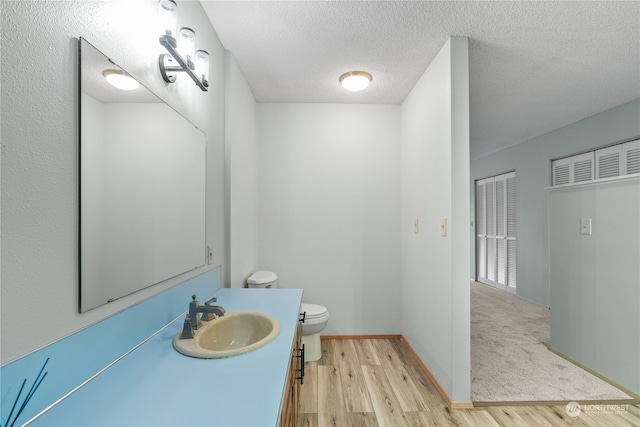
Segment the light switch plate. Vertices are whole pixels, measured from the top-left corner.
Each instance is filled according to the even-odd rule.
[[[444,237],[447,235],[447,219],[445,218],[441,218],[440,221],[440,234],[443,238]]]
[[[591,235],[592,233],[592,219],[590,218],[582,218],[581,221],[581,234],[584,235]]]
[[[414,219],[413,222],[413,230],[414,234],[419,234],[419,221],[418,219]]]

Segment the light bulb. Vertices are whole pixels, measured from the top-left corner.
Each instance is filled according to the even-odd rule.
[[[158,23],[159,21],[161,35],[169,36],[175,38],[176,28],[176,13],[177,5],[174,0],[159,0],[159,4],[158,8],[159,12],[159,16]]]
[[[182,54],[189,65],[189,68],[194,69],[195,65],[193,64],[195,47],[195,31],[190,28],[186,27],[182,27],[179,32],[178,49],[181,54]]]
[[[345,89],[352,91],[360,91],[366,88],[369,84],[372,79],[371,74],[361,71],[351,71],[344,74],[340,76],[339,80]]]
[[[102,73],[108,83],[117,88],[121,90],[126,90],[128,91],[137,89],[140,85],[139,82],[125,72],[121,70],[110,69],[104,71]]]
[[[195,59],[196,73],[198,77],[202,82],[206,86],[208,86],[209,72],[209,55],[207,51],[201,50],[197,50],[195,55]]]

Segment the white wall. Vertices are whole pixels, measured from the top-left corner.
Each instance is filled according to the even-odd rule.
[[[517,295],[521,298],[546,307],[550,306],[549,269],[549,243],[547,234],[548,228],[545,187],[551,185],[551,160],[591,150],[635,138],[640,137],[640,98],[569,125],[557,130],[503,150],[489,156],[473,161],[471,165],[471,187],[475,180],[515,170],[517,175],[516,219],[517,223]],[[470,237],[471,245],[471,277],[475,277],[475,246],[474,229],[471,229]],[[475,205],[475,193],[471,192],[471,213]]]
[[[402,311],[401,331],[453,401],[468,401],[470,397],[470,362],[468,253],[469,201],[469,131],[468,44],[466,38],[451,38],[441,50],[402,105],[401,192],[402,196],[401,227],[402,261]],[[447,218],[447,237],[440,236],[440,220]],[[419,233],[414,235],[412,223],[415,219],[419,220]]]
[[[400,293],[399,188],[399,105],[275,104],[258,104],[260,137],[258,186],[259,254],[258,268],[277,272],[281,287],[300,287],[304,289],[303,301],[325,305],[330,312],[330,321],[323,334],[374,334],[399,332]]]
[[[258,184],[259,180],[258,169],[259,162],[258,151],[257,105],[250,89],[232,53],[227,50],[226,57],[226,119],[225,136],[228,189],[227,202],[228,209],[229,255],[228,260],[229,266],[227,278],[229,287],[244,287],[247,278],[255,270],[258,263]]]
[[[84,314],[78,314],[78,70],[77,38],[82,36],[166,101],[207,134],[207,243],[213,247],[215,261],[208,268],[224,264],[224,51],[200,4],[196,2],[179,2],[178,26],[188,25],[198,32],[197,48],[204,48],[210,53],[211,85],[209,92],[203,92],[184,76],[179,76],[175,85],[164,84],[158,71],[157,60],[162,48],[158,43],[156,24],[157,1],[111,1],[1,1],[1,61],[2,196],[1,313],[2,330],[1,363],[6,363],[39,347],[95,322],[192,276],[188,273]]]
[[[636,393],[640,393],[640,273],[640,176],[630,177],[626,179],[549,189],[548,196],[550,254],[549,258],[551,291],[551,348],[577,361]],[[582,235],[580,226],[582,217],[592,220],[592,235]]]

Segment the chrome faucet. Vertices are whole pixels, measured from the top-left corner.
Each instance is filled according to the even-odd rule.
[[[217,297],[213,297],[209,300],[205,301],[204,306],[198,306],[195,311],[202,313],[201,318],[202,321],[209,321],[222,316],[226,313],[226,310],[221,306],[216,305],[214,306],[211,305],[212,302],[217,302]],[[193,298],[196,296],[194,295],[191,297]]]
[[[185,320],[182,333],[179,339],[189,339],[194,337],[193,332],[202,326],[202,321],[209,321],[222,316],[227,312],[222,306],[212,306],[211,302],[217,302],[217,298],[214,297],[206,301],[202,307],[196,299],[196,294],[192,295],[192,300],[189,304],[189,312],[186,317]],[[202,313],[202,317],[198,316],[198,313]]]

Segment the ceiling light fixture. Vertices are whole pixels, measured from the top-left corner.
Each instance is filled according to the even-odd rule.
[[[368,86],[372,79],[371,74],[363,71],[351,71],[341,75],[339,79],[340,82],[344,88],[350,91],[360,91],[364,89]]]
[[[161,75],[168,84],[176,81],[176,73],[185,72],[203,92],[208,90],[209,59],[207,51],[201,50],[195,51],[195,31],[187,27],[182,27],[178,33],[178,40],[176,40],[175,19],[177,5],[174,0],[159,0],[159,18],[161,26],[160,44],[167,50],[168,54],[161,54],[158,60]]]
[[[121,90],[131,91],[137,89],[140,85],[138,81],[122,70],[110,69],[103,71],[103,75],[109,84]]]

